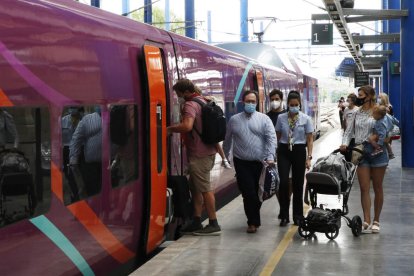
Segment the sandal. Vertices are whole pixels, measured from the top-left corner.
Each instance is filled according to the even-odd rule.
[[[372,227],[371,226],[372,232],[373,233],[379,233],[380,231],[380,223],[376,221],[374,221]]]
[[[371,226],[366,222],[365,221],[362,225],[362,229],[361,233],[368,234],[372,233],[373,232]]]

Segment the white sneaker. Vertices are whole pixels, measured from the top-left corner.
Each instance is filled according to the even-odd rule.
[[[223,160],[222,162],[222,166],[226,168],[227,169],[231,169],[232,168],[230,164],[227,160]]]

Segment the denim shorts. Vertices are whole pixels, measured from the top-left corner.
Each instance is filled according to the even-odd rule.
[[[359,165],[359,166],[364,167],[369,167],[373,168],[380,167],[384,167],[388,166],[389,158],[387,150],[387,148],[385,145],[382,147],[383,151],[383,152],[377,155],[373,156],[371,156],[372,150],[368,150],[368,152],[364,150],[365,152],[364,156],[361,161]]]

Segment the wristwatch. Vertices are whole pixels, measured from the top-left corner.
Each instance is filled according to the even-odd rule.
[[[308,159],[311,160],[312,160],[312,155],[308,155]]]

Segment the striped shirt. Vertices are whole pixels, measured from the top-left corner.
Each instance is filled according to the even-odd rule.
[[[73,124],[72,116],[69,114],[62,118],[61,124],[62,128],[62,142],[63,146],[69,146],[74,132],[76,128]]]
[[[99,114],[95,112],[91,114],[85,115],[79,123],[73,135],[72,140],[70,144],[70,152],[69,156],[70,160],[70,164],[77,164],[81,153],[81,147],[84,146],[84,154],[86,163],[97,162],[101,162],[101,158],[102,134],[102,125],[101,118]]]
[[[231,147],[233,146],[233,155],[242,160],[254,161],[273,160],[275,159],[275,150],[277,146],[277,141],[273,124],[270,118],[265,114],[258,112],[254,112],[253,114],[249,115],[244,112],[241,112],[231,117],[228,123],[225,140],[223,144],[223,149],[226,156],[228,158]]]
[[[351,138],[355,137],[355,143],[360,144],[367,140],[373,132],[374,124],[375,126],[375,121],[370,111],[365,111],[359,108],[354,114],[348,125],[346,130],[343,136],[342,143],[344,145],[349,145]]]

